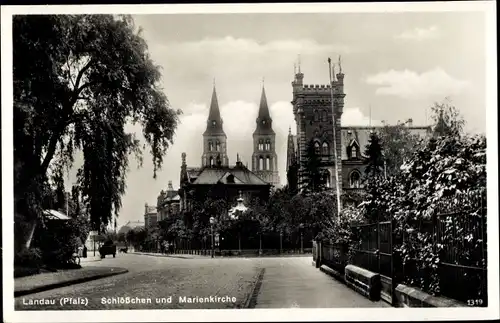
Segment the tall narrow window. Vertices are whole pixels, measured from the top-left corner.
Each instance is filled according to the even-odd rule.
[[[319,121],[319,114],[317,110],[314,110],[314,121]]]
[[[326,110],[322,110],[322,121],[325,122],[327,121],[327,112]]]
[[[214,165],[214,160],[212,156],[209,158],[209,165],[212,166]]]
[[[314,150],[316,155],[320,155],[321,151],[320,150],[320,146],[318,142],[315,142],[314,145]]]
[[[217,139],[216,144],[216,151],[220,151],[220,143]]]
[[[269,139],[266,140],[266,145],[265,149],[266,151],[270,151],[271,149],[271,143]]]
[[[325,156],[325,157],[329,155],[329,146],[327,142],[324,142],[322,146],[322,155]]]
[[[270,157],[268,157],[270,156],[266,157],[266,170],[271,170],[271,168]]]
[[[352,154],[352,158],[354,159],[358,159],[359,157],[359,147],[358,149],[357,145],[353,145],[351,149]]]
[[[259,170],[264,170],[264,161],[263,157],[259,157]]]
[[[209,151],[213,151],[213,145],[212,141],[209,141],[208,144],[208,149]]]
[[[263,143],[262,139],[261,141],[260,139],[258,145],[258,150],[262,151],[263,149],[264,151]]]

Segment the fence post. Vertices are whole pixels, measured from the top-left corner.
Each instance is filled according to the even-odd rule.
[[[315,265],[316,263],[316,268],[320,268],[321,267],[322,257],[322,243],[319,239],[317,242],[317,257]]]

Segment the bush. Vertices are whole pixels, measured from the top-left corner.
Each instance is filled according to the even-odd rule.
[[[24,249],[21,251],[15,254],[14,262],[14,266],[19,267],[40,268],[42,265],[42,254],[39,248],[32,248],[30,249]]]
[[[78,248],[85,239],[87,230],[82,225],[79,220],[73,219],[66,221],[48,221],[44,228],[40,228],[37,232],[33,243],[42,250],[42,260],[44,264],[58,268],[67,267],[67,265],[71,260],[73,253],[77,252]]]

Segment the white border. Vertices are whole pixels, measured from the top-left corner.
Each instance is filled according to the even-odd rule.
[[[389,3],[285,4],[244,4],[174,5],[155,5],[27,6],[1,6],[2,59],[1,63],[2,95],[2,194],[3,247],[3,295],[4,317],[6,322],[40,322],[42,318],[48,322],[66,322],[87,321],[91,322],[146,321],[263,321],[298,321],[377,320],[384,321],[407,320],[474,320],[499,318],[499,308],[493,304],[499,304],[498,265],[498,202],[497,197],[498,181],[497,102],[496,3],[492,1],[482,2],[464,2]],[[486,90],[488,151],[487,149],[488,195],[488,243],[489,249],[488,280],[489,308],[439,308],[435,309],[419,308],[395,309],[391,308],[375,309],[370,308],[334,309],[212,310],[140,310],[89,311],[78,311],[69,315],[69,311],[14,311],[13,286],[13,231],[11,227],[13,222],[13,205],[5,201],[13,201],[13,160],[12,149],[13,145],[12,122],[12,14],[67,14],[71,13],[144,14],[187,14],[242,13],[292,13],[347,12],[411,12],[413,11],[427,12],[464,11],[480,11],[486,13],[486,46],[487,85]]]

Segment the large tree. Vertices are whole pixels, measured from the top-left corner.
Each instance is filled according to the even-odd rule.
[[[447,137],[454,136],[459,136],[463,134],[463,129],[465,125],[465,121],[461,115],[459,110],[453,105],[450,99],[446,98],[443,102],[437,102],[431,107],[432,115],[431,117],[434,123],[433,132],[435,136],[443,136]]]
[[[313,192],[319,192],[325,190],[326,186],[325,175],[325,171],[320,167],[323,165],[320,154],[312,139],[308,144],[306,150],[306,156],[301,163],[302,169],[300,173],[300,178],[301,188],[304,192],[308,193]]]
[[[365,149],[365,161],[366,165],[364,177],[364,182],[366,193],[367,203],[365,203],[366,213],[367,218],[371,221],[377,221],[380,217],[379,210],[375,202],[382,192],[379,187],[384,178],[384,164],[383,147],[379,137],[376,132],[372,132],[370,135],[369,141]]]
[[[107,225],[112,218],[113,212],[117,214],[121,206],[121,197],[125,190],[125,177],[128,166],[128,157],[133,152],[141,162],[141,146],[139,140],[125,130],[127,124],[140,123],[146,143],[150,146],[154,165],[153,176],[160,167],[167,149],[171,144],[178,121],[178,113],[172,109],[160,85],[161,72],[149,56],[146,43],[129,16],[95,15],[42,15],[14,16],[13,23],[14,133],[15,201],[16,220],[29,224],[29,228],[15,239],[22,239],[25,247],[29,246],[37,220],[41,213],[43,194],[52,175],[60,175],[65,167],[71,167],[76,153],[81,152],[84,159],[83,165],[78,171],[78,182],[82,199],[88,212],[94,229]]]
[[[386,162],[386,168],[387,176],[392,176],[400,172],[400,168],[406,160],[408,160],[412,155],[423,143],[421,139],[417,134],[413,133],[407,125],[403,123],[399,123],[395,125],[390,125],[386,124],[378,130],[379,137],[384,147],[384,159]]]

